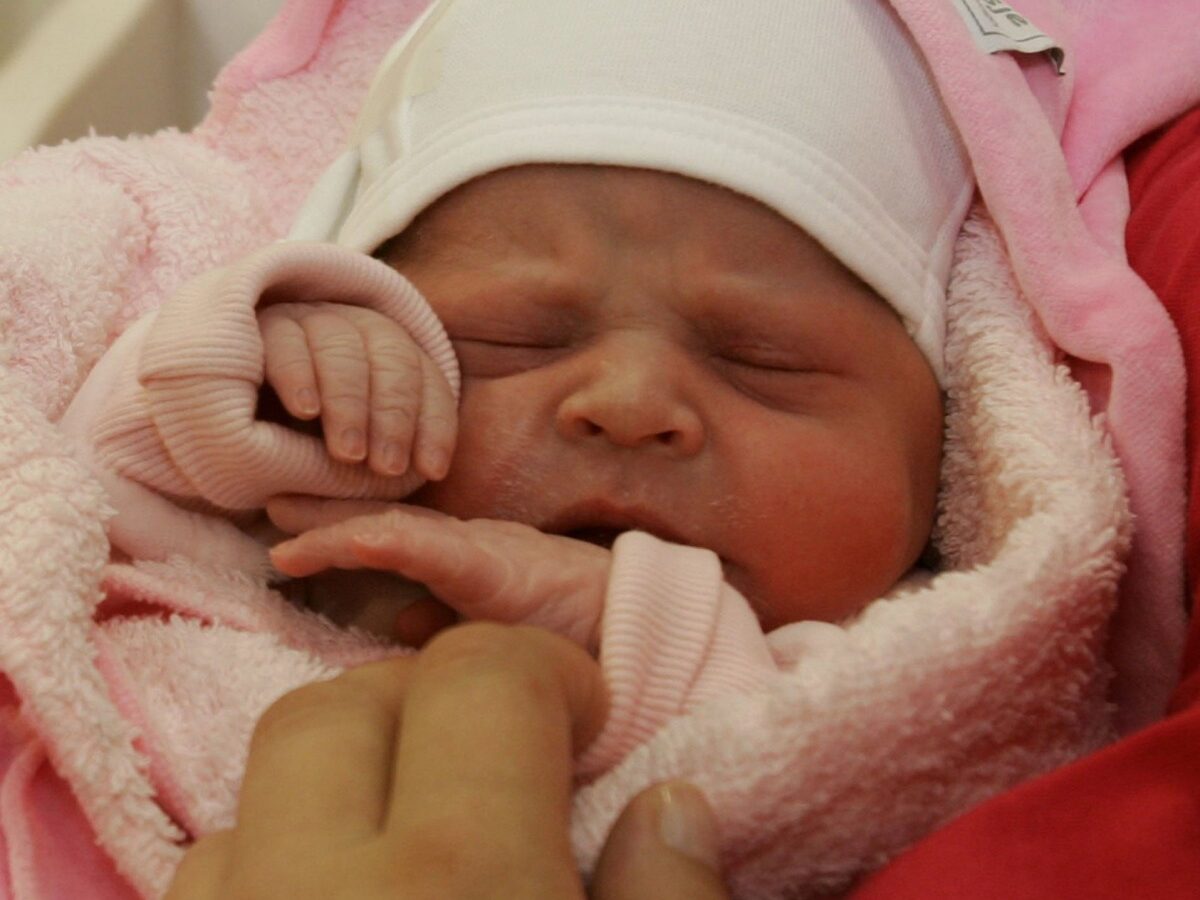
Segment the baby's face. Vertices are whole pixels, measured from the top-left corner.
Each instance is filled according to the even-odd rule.
[[[728,581],[749,599],[767,629],[802,619],[839,620],[887,590],[912,566],[927,541],[934,512],[941,451],[942,413],[939,389],[927,363],[892,310],[804,232],[756,201],[695,180],[644,170],[582,166],[530,166],[491,173],[442,198],[381,254],[419,287],[447,326],[464,374],[459,442],[449,476],[410,499],[456,516],[510,519],[607,545],[620,531],[638,529],[718,553]]]

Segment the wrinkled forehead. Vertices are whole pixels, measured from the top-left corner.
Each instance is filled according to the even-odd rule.
[[[793,324],[810,328],[812,316],[840,318],[854,311],[845,307],[867,302],[872,309],[857,311],[859,327],[870,327],[881,315],[894,325],[899,318],[893,309],[813,238],[763,204],[723,188],[672,174],[640,169],[594,166],[528,166],[493,172],[455,190],[426,210],[411,226],[381,248],[377,255],[415,280],[443,312],[449,294],[458,312],[479,304],[490,315],[502,310],[529,315],[541,310],[552,316],[566,308],[598,302],[615,279],[614,268],[630,271],[620,290],[643,289],[669,304],[680,303],[691,316],[737,326],[753,324],[793,331]]]
[[[849,271],[814,238],[764,204],[723,187],[672,173],[629,167],[555,164],[514,167],[486,174],[448,193],[418,215],[408,227],[378,249],[375,255],[394,263],[418,259],[460,264],[468,257],[525,255],[529,257],[570,258],[573,249],[595,241],[634,243],[650,248],[687,248],[693,265],[768,278],[776,264],[801,259],[813,276]]]

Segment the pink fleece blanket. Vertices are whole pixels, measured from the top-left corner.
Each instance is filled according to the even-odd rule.
[[[0,320],[5,368],[0,374],[0,571],[0,664],[21,703],[0,729],[6,768],[0,806],[7,886],[15,897],[110,896],[158,896],[168,880],[185,837],[226,823],[252,714],[286,688],[378,654],[381,649],[298,614],[246,579],[185,565],[108,566],[104,497],[52,426],[106,346],[139,314],[155,307],[185,279],[283,234],[307,187],[339,148],[376,61],[424,2],[291,0],[261,38],[221,74],[208,120],[192,136],[169,133],[133,140],[92,139],[27,155],[0,170]],[[1122,178],[1115,156],[1132,138],[1200,98],[1193,62],[1200,57],[1200,16],[1190,0],[1160,3],[1146,16],[1135,0],[1107,3],[1102,22],[1088,3],[1029,0],[1022,10],[1066,47],[1068,75],[1060,80],[1036,61],[980,56],[950,5],[894,0],[925,50],[975,163],[979,182],[1022,289],[1058,347],[1095,365],[1086,371],[1094,408],[1104,410],[1140,518],[1109,657],[1118,669],[1118,697],[1130,723],[1156,716],[1173,681],[1182,628],[1182,365],[1168,320],[1120,258]],[[746,896],[776,896],[782,885],[836,883],[885,858],[982,793],[969,784],[908,832],[889,831],[837,845],[836,827],[821,832],[837,849],[823,856],[786,851],[853,784],[819,801],[776,792],[763,810],[729,810],[726,852]],[[586,862],[622,797],[644,780],[669,771],[684,747],[696,749],[797,695],[791,682],[746,710],[681,723],[580,798],[577,843]],[[175,715],[228,661],[266,648],[281,665],[270,684],[232,672],[213,698],[230,713],[220,729]],[[993,790],[1095,744],[1104,729],[1075,722],[1070,743],[987,781]],[[1106,606],[1102,596],[1078,624],[1085,656]],[[809,731],[776,762],[804,756],[823,731]],[[196,668],[160,677],[185,646]],[[180,613],[166,628],[150,608]],[[93,834],[121,874],[92,845]],[[1106,554],[1120,543],[1116,524]],[[1042,565],[1066,563],[1052,552]]]

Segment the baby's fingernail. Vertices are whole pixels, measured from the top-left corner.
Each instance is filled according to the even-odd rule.
[[[425,449],[423,454],[425,473],[428,477],[434,480],[439,480],[445,477],[449,469],[450,457],[445,451],[437,448]]]
[[[719,871],[720,861],[719,844],[716,827],[712,814],[698,789],[687,783],[671,783],[661,788],[659,794],[659,825],[660,835],[665,844],[711,869]]]
[[[408,467],[408,456],[405,448],[396,443],[389,443],[384,448],[382,454],[382,460],[384,468],[389,474],[396,475],[403,474]]]
[[[292,557],[292,545],[290,543],[277,545],[269,550],[268,554],[272,564],[276,568],[281,571],[285,571],[293,560]]]
[[[301,390],[297,393],[295,402],[297,408],[302,415],[316,415],[320,410],[320,406],[318,398],[315,392],[310,389],[306,388]]]
[[[365,437],[361,429],[351,428],[342,432],[340,443],[344,455],[352,459],[360,460],[366,456],[366,446]]]

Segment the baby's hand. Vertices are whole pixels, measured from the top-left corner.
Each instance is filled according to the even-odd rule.
[[[545,534],[530,526],[512,522],[482,519],[464,521],[427,509],[396,504],[383,511],[316,528],[277,546],[270,552],[276,568],[289,575],[301,578],[329,568],[385,570],[422,583],[442,602],[467,618],[536,625],[564,636],[595,652],[600,620],[611,564],[610,550],[567,537]],[[326,523],[331,519],[331,503],[325,500],[318,506],[300,498],[280,498],[271,501],[270,512],[285,530],[295,530],[307,504]]]
[[[335,460],[351,464],[366,461],[373,471],[395,477],[412,467],[425,478],[438,481],[447,473],[456,438],[457,410],[452,390],[437,367],[400,325],[381,313],[347,303],[275,303],[259,310],[258,316],[264,347],[266,380],[290,415],[305,422],[320,418],[328,451]]]

